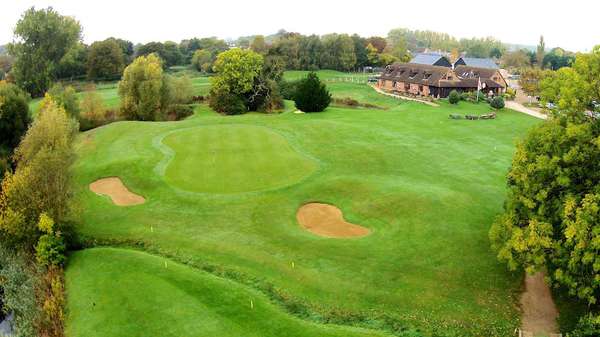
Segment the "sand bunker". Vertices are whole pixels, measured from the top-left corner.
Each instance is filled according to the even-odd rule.
[[[99,195],[105,195],[110,197],[114,204],[121,206],[125,206],[136,205],[144,203],[145,199],[141,196],[131,192],[127,188],[118,177],[110,177],[97,180],[89,185],[90,190]]]
[[[533,336],[544,335],[558,332],[558,328],[556,322],[558,315],[557,309],[553,301],[549,287],[545,282],[543,272],[539,272],[534,275],[527,274],[525,278],[525,291],[521,297],[521,306],[523,311],[522,324],[521,329],[527,333],[531,333]]]
[[[354,224],[348,222],[344,220],[341,210],[334,206],[321,203],[308,203],[299,208],[297,215],[297,219],[300,225],[307,230],[317,235],[325,237],[338,238],[359,237],[368,235],[371,232],[367,228]]]

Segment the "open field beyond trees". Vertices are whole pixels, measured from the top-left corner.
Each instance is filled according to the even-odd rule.
[[[522,273],[509,274],[490,249],[488,230],[495,216],[502,211],[506,177],[516,141],[539,120],[517,112],[502,109],[494,121],[449,120],[448,114],[482,114],[490,111],[489,105],[465,103],[436,107],[384,97],[365,85],[341,81],[327,83],[334,97],[348,97],[380,107],[371,109],[332,106],[320,114],[296,114],[290,101],[282,114],[250,114],[223,117],[204,105],[197,106],[194,116],[178,122],[118,122],[79,134],[75,147],[78,157],[74,167],[78,219],[76,229],[84,247],[99,246],[118,247],[86,249],[73,253],[66,270],[67,300],[67,331],[69,336],[354,336],[410,335],[413,328],[435,336],[509,336],[519,324],[518,294],[521,290]],[[366,227],[371,234],[358,238],[323,238],[303,229],[295,219],[299,207],[314,201],[338,206],[346,221]],[[143,205],[116,207],[109,198],[90,192],[89,184],[104,177],[119,177],[130,191],[145,198]],[[117,104],[116,87],[102,92],[107,104]],[[207,78],[193,78],[198,94],[208,91]],[[322,79],[342,77],[341,73],[319,72]],[[303,76],[301,72],[287,72],[287,79]]]

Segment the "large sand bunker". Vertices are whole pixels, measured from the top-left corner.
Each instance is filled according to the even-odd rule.
[[[367,228],[345,221],[341,210],[334,206],[321,203],[308,203],[299,208],[297,215],[297,219],[300,225],[307,230],[317,235],[326,237],[337,238],[359,237],[368,235],[371,232]]]
[[[558,332],[556,321],[558,315],[558,311],[553,301],[549,286],[544,282],[544,272],[539,272],[534,275],[527,274],[525,278],[525,291],[521,297],[521,306],[523,311],[522,324],[521,329],[535,336],[541,335],[545,335]]]
[[[145,199],[141,196],[131,192],[127,188],[118,177],[109,177],[97,180],[89,185],[90,190],[99,195],[104,195],[109,196],[115,205],[122,206],[138,205],[144,203]]]

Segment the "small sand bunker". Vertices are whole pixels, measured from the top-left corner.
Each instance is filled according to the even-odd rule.
[[[368,235],[371,232],[367,228],[345,221],[341,210],[334,206],[321,203],[308,203],[299,208],[297,215],[297,219],[300,225],[307,230],[319,236],[334,238],[360,237]]]
[[[90,190],[99,195],[104,195],[109,196],[115,205],[122,206],[138,205],[144,203],[145,199],[141,196],[131,192],[127,188],[118,177],[109,177],[97,180],[89,185]]]
[[[549,287],[545,282],[543,272],[539,272],[534,275],[527,274],[525,278],[525,291],[521,297],[521,306],[523,311],[522,324],[521,329],[527,334],[531,334],[532,336],[545,335],[558,332],[558,328],[556,322],[558,316],[558,312],[553,300]]]

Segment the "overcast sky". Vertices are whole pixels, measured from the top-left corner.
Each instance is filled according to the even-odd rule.
[[[600,7],[600,2],[593,0],[546,1],[534,0],[464,0],[460,1],[440,0],[417,1],[395,0],[362,1],[350,0],[339,1],[323,0],[198,0],[194,1],[172,0],[148,1],[106,0],[99,1],[67,0],[41,1],[29,0],[2,0],[0,7],[0,44],[11,41],[13,28],[24,10],[32,6],[39,8],[51,6],[63,14],[73,16],[80,21],[83,27],[84,41],[88,43],[112,36],[143,43],[151,41],[179,40],[192,37],[216,36],[226,38],[258,34],[269,35],[280,29],[308,34],[323,34],[333,32],[357,33],[364,36],[378,35],[385,36],[390,29],[398,27],[433,30],[448,33],[458,37],[493,36],[505,42],[532,45],[537,44],[540,34],[544,35],[547,46],[557,46],[576,51],[587,51],[600,42],[600,25],[597,20]]]

